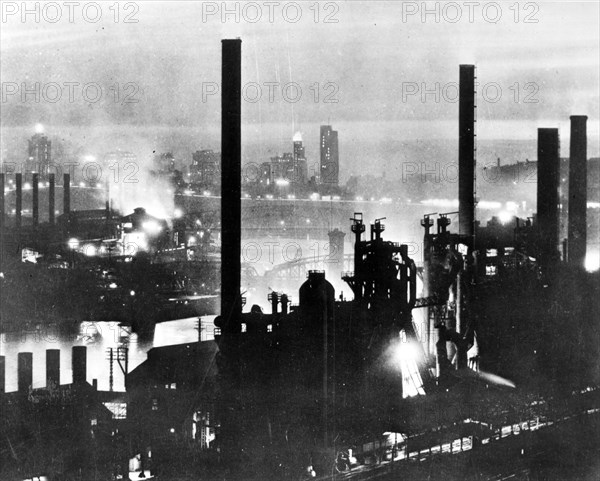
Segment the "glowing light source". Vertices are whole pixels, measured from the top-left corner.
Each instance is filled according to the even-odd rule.
[[[70,238],[72,239],[69,239],[68,243],[67,243],[70,249],[77,249],[79,245],[79,240],[75,238]]]
[[[290,184],[288,180],[281,178],[282,179],[277,179],[275,182],[277,186],[282,187],[290,186],[288,185]]]
[[[513,217],[513,214],[507,211],[501,211],[498,216],[500,221],[502,224],[506,224],[512,221]]]
[[[151,220],[143,222],[142,226],[144,230],[148,232],[148,233],[155,234],[159,233],[162,229],[162,228],[158,222],[154,220]]]
[[[179,218],[183,217],[183,211],[179,208],[175,208],[174,211],[174,216],[175,218]]]
[[[44,132],[44,126],[40,123],[39,123],[35,125],[35,132],[39,134],[40,134]]]
[[[97,253],[97,249],[95,245],[91,244],[87,244],[83,246],[83,251],[86,256],[94,257]]]

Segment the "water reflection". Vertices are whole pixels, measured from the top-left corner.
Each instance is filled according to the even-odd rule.
[[[15,333],[4,333],[0,335],[0,354],[5,356],[6,374],[6,392],[15,391],[18,385],[17,356],[19,352],[33,352],[33,388],[46,387],[46,349],[60,349],[61,353],[60,363],[61,367],[60,374],[61,384],[68,384],[72,382],[71,356],[71,346],[87,346],[87,380],[91,384],[93,379],[98,379],[98,390],[109,390],[110,383],[109,349],[113,349],[127,347],[129,356],[128,367],[129,372],[144,361],[150,348],[213,339],[213,321],[215,316],[205,316],[200,319],[196,317],[181,319],[157,324],[152,339],[142,339],[127,326],[121,326],[115,322],[106,322],[98,323],[84,322],[71,328],[51,326],[41,326]],[[114,378],[113,390],[118,391],[124,390],[124,376],[115,359],[113,366]]]

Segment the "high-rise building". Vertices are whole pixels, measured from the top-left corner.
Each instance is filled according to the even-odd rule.
[[[333,130],[331,125],[322,125],[320,128],[320,184],[326,184],[339,185],[339,160],[338,137],[338,132]]]
[[[154,170],[158,173],[173,173],[175,169],[175,159],[172,153],[162,153],[154,157]]]
[[[36,132],[28,142],[28,166],[26,170],[30,170],[33,172],[39,172],[43,180],[47,179],[48,174],[51,163],[51,141],[43,133],[42,127],[38,125]]]
[[[293,138],[293,148],[294,170],[295,175],[293,180],[301,184],[305,184],[307,180],[308,173],[306,156],[305,155],[305,150],[303,146],[303,142],[301,133],[297,132]]]
[[[218,185],[220,181],[221,154],[213,152],[212,150],[200,150],[192,153],[192,163],[190,166],[191,181],[195,183],[200,183],[207,186],[212,185]]]

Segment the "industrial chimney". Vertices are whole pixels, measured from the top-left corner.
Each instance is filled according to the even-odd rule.
[[[46,349],[46,387],[50,387],[53,383],[54,384],[59,387],[60,383],[60,349]]]
[[[222,156],[221,183],[222,187],[221,198],[222,245],[221,252],[221,319],[223,330],[230,333],[240,332],[241,326],[239,319],[242,307],[240,294],[241,276],[241,160],[241,39],[222,40],[222,131],[221,148]]]
[[[3,261],[4,239],[4,232],[6,219],[5,214],[5,174],[0,172],[0,269],[4,268],[3,267]]]
[[[568,257],[569,263],[581,267],[585,265],[587,235],[587,135],[586,127],[587,116],[571,116],[569,173],[568,204]]]
[[[49,177],[49,190],[48,197],[49,195],[48,214],[48,218],[50,225],[53,225],[55,221],[55,174],[50,172]]]
[[[1,355],[3,356],[0,356],[0,394],[6,393],[5,392],[6,387],[5,380],[5,376],[6,372],[5,367],[5,356]]]
[[[64,174],[63,179],[63,212],[66,218],[70,213],[70,174]],[[67,221],[69,219],[64,219]]]
[[[34,228],[38,226],[39,222],[39,173],[33,173],[32,176],[32,223]]]
[[[25,394],[28,393],[29,389],[32,385],[33,373],[33,356],[31,352],[23,352],[18,354],[18,368],[18,391]]]
[[[16,189],[16,216],[15,221],[16,229],[20,229],[22,225],[22,173],[15,173]]]
[[[473,245],[475,212],[475,107],[475,65],[460,65],[459,82],[459,235],[469,237],[471,249]]]
[[[537,173],[538,177],[537,192],[537,217],[541,262],[543,268],[555,262],[558,258],[559,228],[559,184],[560,160],[559,131],[555,128],[539,128],[538,133],[538,154]]]
[[[82,384],[86,382],[87,370],[87,350],[86,346],[72,346],[72,378],[73,384]]]

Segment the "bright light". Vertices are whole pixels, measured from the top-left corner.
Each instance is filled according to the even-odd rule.
[[[421,201],[421,204],[440,207],[458,207],[458,200],[456,199],[453,200],[449,199],[429,199]],[[481,201],[477,206],[481,207]]]
[[[135,291],[133,290],[130,291],[130,296],[135,296]]]
[[[399,364],[405,361],[413,361],[417,360],[419,356],[419,352],[417,346],[413,343],[404,341],[406,342],[399,341],[391,346],[391,351],[392,361]]]
[[[307,224],[310,224],[311,220],[310,222],[310,219],[307,218],[306,221]]]
[[[317,201],[319,198],[319,194],[317,193],[312,193],[310,196],[310,200],[315,201]]]
[[[23,190],[30,190],[32,187],[30,183],[27,183],[23,184]]]
[[[69,248],[75,250],[73,249],[77,249],[79,245],[79,240],[75,238],[71,238],[70,240],[69,238],[68,244]]]
[[[39,123],[35,125],[35,132],[39,134],[40,134],[44,132],[44,126],[41,124]]]
[[[357,201],[362,201],[364,200],[363,197],[359,196],[358,196],[354,199]]]
[[[512,221],[514,215],[507,211],[501,211],[498,216],[500,221],[502,224],[506,224]]]
[[[285,179],[277,179],[275,182],[277,186],[282,187],[289,186],[289,181]]]
[[[587,272],[594,272],[600,270],[600,251],[596,250],[597,251],[591,251],[591,253],[588,249],[584,263],[584,266]]]
[[[151,220],[143,222],[142,226],[144,230],[148,232],[148,233],[155,234],[159,233],[162,229],[162,228],[158,222],[154,220]]]
[[[203,196],[211,196],[211,192],[207,191],[204,191],[203,194]]]
[[[478,208],[485,209],[490,209],[490,210],[503,208],[502,207],[502,203],[498,202],[490,201],[479,201],[477,205]]]
[[[179,218],[183,217],[183,211],[181,210],[182,209],[176,208],[174,210],[174,216],[175,218]]]
[[[86,162],[94,162],[96,161],[96,157],[92,155],[87,155],[83,157]]]
[[[97,189],[101,189],[102,188],[102,184],[101,183],[97,183],[96,186]]]
[[[194,236],[190,236],[188,240],[188,245],[196,245],[197,241],[195,237]]]
[[[86,256],[90,256],[91,257],[96,255],[97,253],[97,249],[95,245],[91,244],[87,244],[83,246],[83,251]]]
[[[273,199],[273,195],[269,194],[267,194],[266,197],[268,200],[272,200]]]
[[[83,181],[79,183],[79,187],[83,188],[85,187],[85,183]]]
[[[403,397],[410,397],[424,394],[423,383],[419,372],[418,363],[421,357],[421,352],[416,342],[407,339],[403,330],[400,337],[388,347],[387,351],[388,359],[388,363],[391,368],[401,374],[402,389]]]

